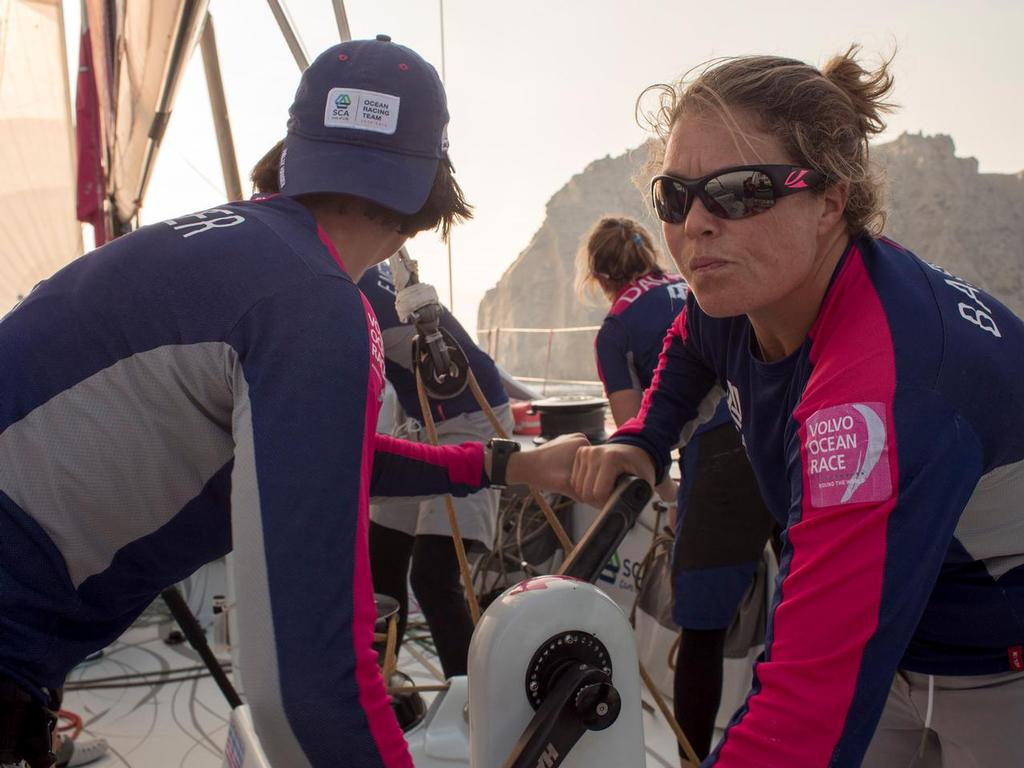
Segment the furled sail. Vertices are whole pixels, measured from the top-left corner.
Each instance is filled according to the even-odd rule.
[[[91,41],[106,178],[106,189],[112,200],[115,217],[114,234],[125,231],[140,207],[171,110],[176,90],[189,58],[199,38],[209,0],[85,0],[86,20]]]

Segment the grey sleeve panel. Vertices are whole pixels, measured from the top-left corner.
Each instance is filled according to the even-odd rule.
[[[635,360],[634,351],[630,350],[626,354],[627,364],[633,389],[639,390],[643,391],[644,388],[641,383]]]
[[[1024,482],[1024,460],[997,468],[981,477],[959,520],[954,536],[974,560],[982,562],[993,579],[997,580],[1013,569],[1024,565]]]
[[[382,334],[385,350],[385,355],[388,362],[392,362],[409,371],[413,371],[412,348],[412,339],[417,333],[415,327],[410,324],[383,329]]]
[[[696,416],[683,426],[680,436],[679,447],[685,446],[701,426],[712,419],[725,393],[721,386],[716,384],[709,391],[698,406]]]
[[[228,378],[235,352],[221,341],[194,344],[163,346],[125,358],[50,399],[0,434],[0,487],[44,529],[64,558],[71,581],[76,589],[88,578],[107,569],[120,548],[161,528],[204,488],[209,479],[232,458],[231,416],[232,400]]]
[[[245,640],[239,644],[239,664],[243,685],[261,743],[272,765],[307,768],[311,765],[286,717],[281,690],[276,640],[269,587],[256,463],[251,409],[246,380],[240,363],[236,363],[234,374],[235,405],[232,418],[235,441],[231,504],[237,618],[239,637]]]

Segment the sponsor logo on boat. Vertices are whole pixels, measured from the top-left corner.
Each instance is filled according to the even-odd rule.
[[[889,498],[892,493],[891,473],[888,459],[886,407],[881,403],[852,403],[822,409],[814,413],[806,422],[804,433],[804,456],[812,506],[817,508],[850,503],[878,502]]]

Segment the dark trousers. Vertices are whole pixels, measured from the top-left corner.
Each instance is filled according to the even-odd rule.
[[[400,605],[398,639],[400,645],[406,627],[408,610],[408,584],[410,583],[431,631],[445,677],[467,674],[468,653],[473,627],[460,578],[457,559],[451,537],[435,535],[413,536],[370,522],[369,538],[372,577],[375,591],[393,597]]]
[[[720,705],[723,680],[724,643],[727,629],[695,630],[684,629],[682,633],[677,655],[674,683],[674,707],[676,720],[688,738],[697,756],[703,760],[708,756],[713,738],[715,718]],[[680,757],[685,756],[680,747]]]
[[[51,768],[56,757],[52,751],[52,733],[57,721],[56,711],[60,705],[60,692],[51,697],[53,709],[49,709],[33,698],[17,684],[5,676],[0,675],[0,766],[9,764],[16,765],[23,761],[31,768]]]

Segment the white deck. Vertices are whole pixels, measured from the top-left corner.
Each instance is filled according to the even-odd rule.
[[[160,638],[173,627],[160,616],[157,607],[126,633],[101,658],[76,668],[68,679],[69,687],[116,676],[150,674],[146,676],[114,681],[117,687],[67,691],[63,707],[82,716],[84,725],[82,739],[101,737],[108,741],[112,751],[94,765],[98,768],[128,767],[133,768],[220,768],[227,729],[228,704],[211,678],[196,668],[202,663],[187,644],[169,646]],[[675,740],[667,724],[655,713],[649,697],[645,696],[644,724],[649,768],[680,765],[675,756]],[[437,683],[436,678],[404,649],[398,667],[420,684]],[[429,662],[436,664],[436,657],[426,649],[417,647]],[[423,634],[415,628],[416,615],[411,616],[410,635]]]

